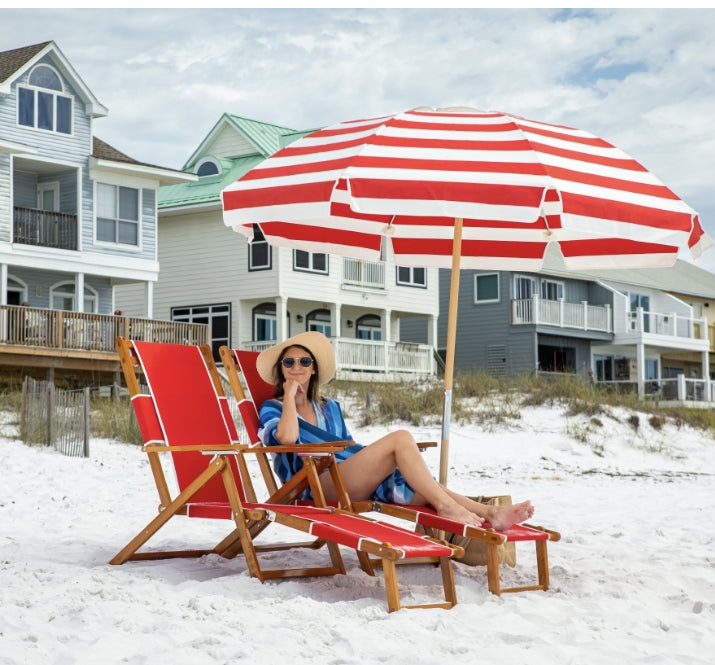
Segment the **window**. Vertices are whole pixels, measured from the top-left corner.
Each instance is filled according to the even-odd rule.
[[[324,274],[328,274],[328,258],[327,254],[321,253],[312,253],[301,250],[294,250],[294,270],[318,273]]]
[[[98,183],[97,188],[97,221],[96,230],[97,240],[103,242],[127,245],[138,246],[139,242],[139,190],[127,187]]]
[[[50,287],[50,308],[56,310],[75,311],[75,294],[76,288],[74,282],[61,282]],[[98,300],[98,294],[96,290],[85,285],[83,307],[83,311],[89,313],[97,312]]]
[[[319,309],[309,313],[306,318],[307,330],[310,331],[317,331],[322,333],[328,337],[332,337],[332,330],[330,318],[330,311],[326,309]]]
[[[208,158],[200,162],[195,172],[199,177],[211,176],[220,174],[221,170],[218,163],[212,158]]]
[[[213,355],[215,360],[220,362],[220,356],[218,350],[221,345],[230,346],[230,304],[219,304],[215,305],[204,305],[171,308],[171,321],[200,324],[208,324],[210,328],[210,336]]]
[[[489,274],[475,274],[475,294],[474,303],[479,304],[498,302],[500,298],[499,287],[499,273],[491,273]]]
[[[541,299],[554,301],[563,299],[564,295],[564,287],[563,283],[544,279],[541,283]]]
[[[248,271],[269,270],[272,266],[272,255],[271,248],[266,240],[257,224],[253,224],[253,229],[254,235],[252,240],[248,246]]]
[[[514,300],[528,299],[534,296],[536,288],[535,280],[532,278],[521,276],[514,276]]]
[[[356,338],[361,339],[378,341],[382,339],[381,328],[381,321],[379,317],[375,315],[366,315],[357,319],[356,324]]]
[[[253,341],[271,341],[276,340],[276,308],[274,303],[264,303],[253,308]]]
[[[398,266],[396,270],[397,274],[396,280],[397,284],[417,287],[426,288],[426,272],[425,268],[406,267]]]
[[[18,87],[18,124],[24,126],[66,134],[71,134],[72,126],[72,98],[62,94],[63,90],[62,82],[56,72],[50,67],[46,65],[39,65],[31,73],[28,80],[29,87]]]

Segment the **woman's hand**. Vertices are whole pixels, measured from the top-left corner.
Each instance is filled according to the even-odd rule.
[[[297,395],[300,393],[304,394],[304,390],[301,384],[297,381],[293,379],[288,379],[283,383],[284,397],[284,403],[286,397],[294,401]]]

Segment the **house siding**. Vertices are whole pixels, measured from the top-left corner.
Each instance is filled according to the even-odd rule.
[[[11,194],[11,159],[9,155],[4,154],[0,154],[0,242],[10,242],[11,238],[12,227],[11,222],[12,218],[11,209],[12,205]]]
[[[213,155],[219,157],[234,157],[243,155],[256,154],[257,148],[243,136],[230,127],[226,126],[206,148],[205,155]]]
[[[604,342],[611,338],[610,334],[585,330],[563,329],[553,326],[532,324],[512,325],[513,284],[515,275],[533,278],[536,284],[536,292],[540,293],[541,281],[559,282],[563,285],[565,302],[576,303],[586,301],[591,305],[614,305],[614,291],[595,282],[545,274],[499,272],[499,302],[475,304],[475,275],[494,271],[461,271],[460,281],[455,356],[455,366],[466,371],[487,369],[514,374],[530,373],[539,368],[539,346],[574,349],[574,371],[586,371],[591,362],[590,351],[592,341]],[[440,287],[441,314],[438,324],[439,350],[445,354],[447,327],[447,315],[451,277],[450,271],[444,269],[440,274]],[[495,358],[500,360],[495,370]]]
[[[171,319],[171,308],[231,302],[235,304],[237,294],[241,287],[240,270],[240,245],[245,243],[245,239],[235,234],[231,235],[226,227],[218,223],[214,215],[207,214],[193,216],[172,216],[162,220],[161,241],[159,248],[160,275],[154,287],[154,316],[161,319]],[[122,305],[126,301],[122,295]]]

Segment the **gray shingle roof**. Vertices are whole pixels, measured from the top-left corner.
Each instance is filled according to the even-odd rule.
[[[37,44],[0,52],[0,83],[5,81],[21,68],[26,63],[51,43],[49,41]]]

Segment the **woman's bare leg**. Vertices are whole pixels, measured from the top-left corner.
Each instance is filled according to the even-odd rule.
[[[526,519],[534,512],[528,502],[510,507],[499,507],[480,504],[447,489],[433,478],[411,434],[405,430],[397,430],[374,442],[340,464],[340,468],[349,496],[355,500],[368,500],[377,486],[397,468],[415,491],[412,503],[416,505],[430,505],[442,516],[471,524],[480,525],[486,518],[496,528],[502,528]],[[321,475],[321,482],[328,500],[336,500],[337,496],[328,473]],[[506,508],[514,509],[507,512]]]

